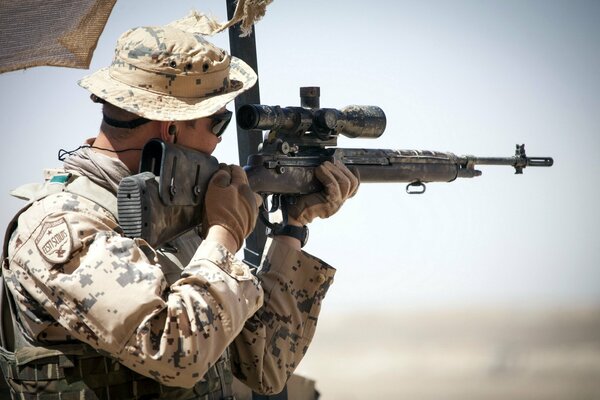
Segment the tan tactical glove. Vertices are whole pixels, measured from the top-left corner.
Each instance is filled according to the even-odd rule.
[[[315,217],[327,218],[336,213],[345,201],[347,199],[355,195],[359,186],[359,179],[340,161],[336,160],[335,164],[328,161],[319,166],[315,171],[315,175],[323,186],[323,191],[298,197],[295,204],[288,205],[288,215],[295,219],[303,225],[310,223]]]
[[[245,238],[251,233],[254,228],[258,214],[258,208],[261,203],[261,197],[253,192],[249,186],[246,174],[241,167],[234,165],[219,164],[219,169],[214,174],[209,182],[205,198],[202,230],[205,238],[210,227],[216,225],[224,227],[233,237],[237,243],[236,251],[240,249]]]

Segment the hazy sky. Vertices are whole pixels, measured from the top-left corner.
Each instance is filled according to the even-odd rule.
[[[336,217],[312,224],[308,250],[339,268],[325,306],[330,310],[432,306],[497,305],[554,306],[600,303],[600,188],[600,135],[600,1],[348,1],[344,2],[275,0],[257,27],[257,36],[261,99],[264,104],[299,105],[299,86],[321,86],[321,107],[342,107],[349,104],[373,104],[384,108],[388,119],[387,132],[378,140],[340,139],[339,146],[425,149],[483,156],[512,156],[515,143],[525,143],[529,156],[553,156],[556,164],[550,169],[526,169],[523,176],[515,176],[509,167],[482,167],[482,177],[450,183],[430,184],[424,196],[406,196],[403,184],[366,184]],[[39,181],[43,167],[59,166],[56,156],[59,148],[72,149],[97,133],[101,110],[75,82],[91,71],[44,67],[0,75],[0,118],[5,139],[0,190],[3,194],[23,183]],[[225,18],[225,1],[117,1],[92,61],[91,72],[110,63],[116,38],[129,27],[166,23],[183,16],[193,8]],[[231,127],[216,155],[222,161],[237,162],[235,131]],[[1,197],[0,223],[5,226],[21,203],[5,194]],[[228,47],[228,33],[213,38],[218,45]]]

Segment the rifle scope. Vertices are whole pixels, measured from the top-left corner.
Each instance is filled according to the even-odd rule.
[[[386,117],[384,111],[376,106],[369,106],[351,105],[340,110],[331,108],[284,107],[253,104],[247,104],[237,109],[237,123],[242,129],[249,130],[254,129],[280,131],[284,133],[301,135],[305,132],[309,131],[321,134],[333,135],[340,134],[352,138],[379,138],[383,133],[386,126]]]

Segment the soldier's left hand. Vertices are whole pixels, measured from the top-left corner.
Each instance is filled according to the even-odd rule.
[[[299,196],[294,204],[288,206],[288,215],[300,224],[305,225],[309,223],[316,217],[327,218],[336,213],[347,199],[355,195],[358,189],[360,182],[356,175],[352,172],[340,161],[336,159],[335,164],[327,161],[315,169],[315,175],[323,186],[323,191],[302,196]]]

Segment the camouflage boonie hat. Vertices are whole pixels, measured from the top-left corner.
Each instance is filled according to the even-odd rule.
[[[79,81],[79,85],[88,90],[98,97],[118,107],[151,120],[167,121],[190,120],[213,115],[238,95],[253,86],[257,79],[256,73],[244,62],[205,40],[202,35],[167,25],[160,27],[137,27],[126,32],[118,39],[113,62],[109,67],[101,69]]]

